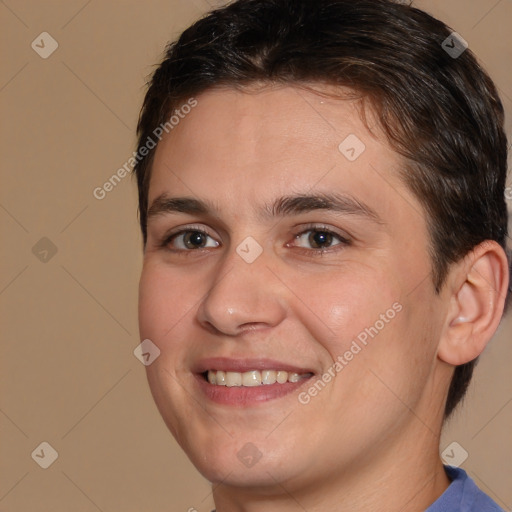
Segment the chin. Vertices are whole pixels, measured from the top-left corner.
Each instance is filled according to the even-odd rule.
[[[212,441],[199,450],[199,445],[184,447],[185,452],[198,471],[209,481],[216,484],[230,485],[240,487],[274,487],[276,483],[284,481],[304,473],[306,469],[296,458],[297,450],[289,447],[290,453],[285,452],[283,444],[276,440],[276,446],[272,446],[268,441],[257,441],[259,448],[254,443],[237,440],[233,438],[230,443],[218,443],[214,449]]]

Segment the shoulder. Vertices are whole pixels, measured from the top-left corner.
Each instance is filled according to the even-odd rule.
[[[445,491],[425,512],[506,512],[477,486],[475,482],[469,477],[465,470],[452,466],[444,466],[451,483]]]

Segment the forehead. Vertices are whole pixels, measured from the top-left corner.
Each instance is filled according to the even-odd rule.
[[[290,86],[280,86],[248,91],[221,89],[207,91],[196,97],[197,105],[167,134],[163,137],[156,150],[149,190],[149,204],[161,194],[183,195],[208,198],[216,201],[235,204],[238,211],[246,205],[271,201],[273,196],[294,192],[318,191],[327,192],[335,191],[353,195],[377,205],[382,210],[411,209],[411,203],[421,212],[419,205],[398,178],[398,171],[405,163],[389,146],[384,136],[373,121],[372,113],[367,110],[365,123],[362,119],[360,103],[353,99],[329,97],[325,94],[312,91]],[[239,200],[245,198],[244,204]]]
[[[197,105],[160,143],[157,152],[179,150],[188,152],[188,157],[199,160],[203,157],[218,159],[236,160],[240,164],[257,161],[262,163],[269,159],[269,151],[273,158],[278,154],[285,158],[300,159],[302,155],[310,155],[316,151],[328,149],[324,157],[339,157],[338,144],[349,134],[358,135],[360,139],[372,138],[374,143],[379,144],[378,138],[371,134],[361,120],[360,104],[356,100],[328,98],[325,93],[332,92],[324,86],[322,95],[305,89],[291,86],[253,87],[243,91],[227,88],[221,88],[207,91],[196,97]],[[339,89],[338,94],[343,94],[343,99],[347,94],[344,89]],[[372,124],[371,112],[366,112],[369,116]]]

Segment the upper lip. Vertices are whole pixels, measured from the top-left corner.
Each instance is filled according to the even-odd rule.
[[[218,370],[236,372],[241,373],[252,370],[280,370],[289,372],[293,372],[301,374],[308,373],[315,373],[312,368],[298,366],[273,359],[263,358],[252,358],[248,359],[223,357],[211,357],[202,359],[194,366],[194,373],[203,373],[209,370]]]

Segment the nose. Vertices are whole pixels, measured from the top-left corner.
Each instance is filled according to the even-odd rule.
[[[226,256],[220,269],[216,268],[217,274],[198,309],[198,320],[202,326],[217,333],[234,336],[247,330],[274,327],[284,320],[286,313],[286,291],[267,266],[269,259],[264,251],[256,260],[251,263],[246,262],[233,248]]]

